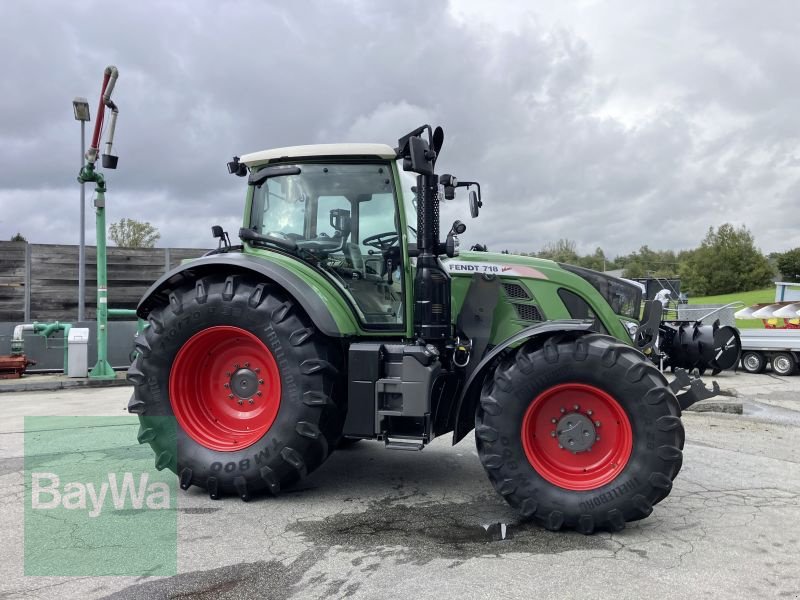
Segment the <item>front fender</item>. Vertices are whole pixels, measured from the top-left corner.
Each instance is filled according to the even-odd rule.
[[[472,372],[461,391],[457,404],[453,437],[453,445],[459,442],[470,431],[474,428],[475,411],[480,398],[480,393],[483,381],[495,359],[509,348],[536,338],[546,338],[555,334],[565,332],[573,332],[590,331],[594,321],[590,320],[552,320],[525,328],[496,346],[486,354],[478,365]]]
[[[146,291],[137,308],[137,316],[142,319],[146,318],[154,306],[168,302],[168,291],[181,284],[212,274],[228,275],[238,273],[252,273],[259,277],[273,282],[279,286],[302,307],[317,327],[324,335],[334,337],[344,337],[357,333],[357,325],[351,318],[347,319],[345,310],[336,311],[339,318],[335,318],[331,306],[346,305],[345,300],[334,290],[325,290],[317,286],[313,286],[289,268],[262,258],[236,253],[205,256],[181,265],[163,275]]]

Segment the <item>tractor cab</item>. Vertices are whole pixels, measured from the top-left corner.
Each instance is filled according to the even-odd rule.
[[[245,155],[228,164],[232,173],[248,176],[249,189],[244,225],[240,232],[240,238],[253,248],[282,252],[305,261],[332,279],[354,305],[363,329],[406,332],[406,301],[411,285],[411,261],[417,253],[417,220],[416,179],[403,169],[402,158],[398,160],[397,150],[382,144],[326,144],[273,149]],[[451,197],[457,183],[454,177],[446,176],[442,189]],[[448,240],[451,256],[457,253],[457,238],[455,231]]]

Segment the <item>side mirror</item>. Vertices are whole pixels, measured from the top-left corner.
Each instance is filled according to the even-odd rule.
[[[474,190],[469,192],[469,206],[471,217],[474,218],[478,217],[479,213],[479,209],[482,204],[478,197],[477,193]]]
[[[465,224],[459,220],[455,220],[451,228],[451,232],[455,233],[456,235],[460,235],[464,233],[467,228]]]

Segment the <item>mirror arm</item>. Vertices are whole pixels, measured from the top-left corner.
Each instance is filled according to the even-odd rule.
[[[477,191],[479,203],[479,207],[482,207],[482,203],[481,190],[480,183],[475,181],[458,181],[455,187],[465,187],[469,188],[469,187],[473,186],[477,187]]]

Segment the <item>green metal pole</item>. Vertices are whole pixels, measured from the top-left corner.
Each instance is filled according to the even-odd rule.
[[[107,359],[107,324],[108,316],[106,240],[105,209],[105,194],[106,188],[103,175],[96,171],[92,162],[87,162],[79,174],[78,181],[83,183],[88,182],[96,182],[96,198],[94,203],[96,210],[96,242],[97,250],[96,254],[97,276],[97,362],[88,375],[92,379],[115,379],[115,374]]]
[[[89,379],[113,379],[117,377],[107,359],[107,336],[108,314],[106,236],[105,209],[105,184],[101,173],[95,173],[97,185],[96,190],[96,198],[94,203],[96,210],[96,247],[97,283],[97,362],[90,372]]]

